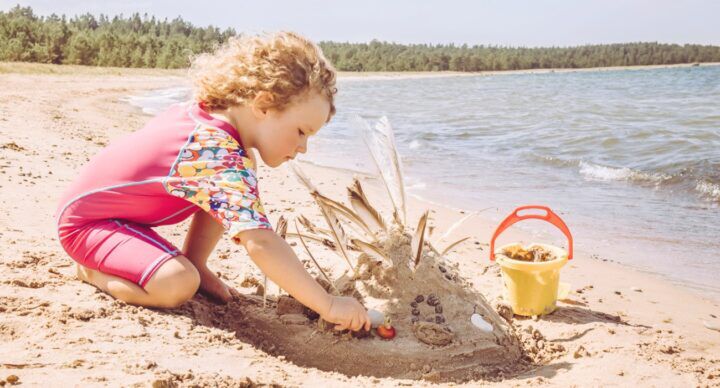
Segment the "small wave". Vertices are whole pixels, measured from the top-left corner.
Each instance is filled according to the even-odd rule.
[[[190,88],[184,86],[180,87],[177,87],[155,90],[142,95],[133,95],[122,98],[120,100],[142,109],[143,113],[151,115],[156,114],[166,109],[173,104],[185,101],[190,95]]]
[[[541,155],[534,153],[530,153],[530,157],[537,161],[551,166],[562,167],[576,166],[578,163],[577,161],[561,159],[553,156]]]
[[[409,190],[422,190],[427,188],[427,184],[423,182],[419,181],[414,183],[413,183],[406,186],[406,189]]]
[[[467,131],[463,131],[452,135],[452,137],[458,139],[462,140],[465,139],[469,139],[473,138],[478,135],[477,134],[472,132]]]
[[[406,174],[404,178],[406,190],[410,191],[419,190],[423,190],[427,188],[427,184],[420,178],[414,177],[416,176],[408,175]]]
[[[437,134],[433,132],[424,132],[420,134],[420,138],[423,140],[428,141],[432,141],[438,138],[438,134]]]
[[[421,143],[417,140],[413,140],[409,145],[409,149],[417,149],[421,147]]]
[[[655,183],[661,183],[672,178],[670,175],[657,173],[650,173],[634,170],[626,167],[618,168],[604,166],[581,161],[579,164],[580,169],[579,172],[584,176],[586,180],[605,181],[629,181]]]
[[[699,192],[702,195],[711,199],[715,201],[720,201],[720,184],[713,183],[705,181],[701,181],[696,184],[695,190]]]

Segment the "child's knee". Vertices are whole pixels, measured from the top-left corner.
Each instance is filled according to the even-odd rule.
[[[178,307],[194,296],[198,289],[200,284],[200,277],[198,271],[190,261],[183,256],[178,256],[169,260],[160,267],[147,283],[145,286],[145,290],[154,301],[158,307],[173,308]]]

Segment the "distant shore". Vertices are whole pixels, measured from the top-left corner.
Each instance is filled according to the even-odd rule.
[[[398,79],[430,78],[445,77],[460,77],[494,75],[535,74],[604,71],[641,70],[654,69],[719,66],[720,62],[709,62],[707,63],[693,63],[662,65],[624,66],[581,68],[568,68],[534,69],[471,72],[455,72],[451,71],[423,72],[410,71],[406,72],[358,72],[338,71],[338,79],[343,80]],[[103,67],[76,65],[62,65],[21,62],[0,62],[0,74],[45,74],[68,75],[115,75],[120,76],[125,75],[163,77],[186,77],[187,69],[126,68],[112,67]]]

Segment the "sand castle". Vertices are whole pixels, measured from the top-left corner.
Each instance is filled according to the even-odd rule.
[[[461,381],[508,373],[523,357],[522,345],[510,324],[496,312],[481,293],[474,289],[444,256],[467,237],[439,249],[427,239],[427,211],[411,226],[407,223],[401,168],[389,123],[383,118],[373,128],[361,121],[366,139],[381,172],[394,208],[392,218],[383,217],[370,202],[357,178],[347,189],[349,206],[325,196],[316,188],[298,165],[293,165],[293,170],[316,201],[328,227],[317,226],[302,215],[288,224],[283,217],[278,223],[277,231],[280,235],[298,239],[307,251],[318,272],[318,280],[331,294],[355,296],[367,307],[382,312],[396,330],[398,336],[387,342],[375,334],[351,333],[355,339],[345,341],[326,323],[287,296],[261,303],[257,298],[245,308],[253,311],[246,319],[278,321],[276,313],[280,315],[279,322],[257,325],[252,335],[266,337],[271,349],[297,364],[354,375],[390,376],[445,381]],[[348,266],[348,271],[335,280],[319,265],[307,241],[319,242],[339,253]],[[302,351],[292,349],[302,346]]]

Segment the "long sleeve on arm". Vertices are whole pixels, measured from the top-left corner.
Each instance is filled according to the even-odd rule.
[[[215,128],[199,125],[191,135],[164,183],[166,190],[173,195],[184,199],[198,206],[222,224],[235,243],[240,243],[237,233],[252,229],[272,229],[259,197],[258,187],[254,164],[240,144],[225,131]]]

